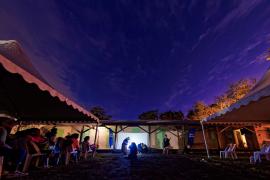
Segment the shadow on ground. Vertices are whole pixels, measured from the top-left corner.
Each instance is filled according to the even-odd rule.
[[[68,180],[69,179],[75,180],[76,179],[118,179],[116,180],[125,179],[178,179],[245,179],[270,179],[268,175],[270,175],[259,171],[252,171],[253,165],[245,165],[239,161],[228,161],[212,160],[207,162],[195,157],[179,155],[171,155],[165,156],[158,154],[150,154],[139,156],[137,160],[130,160],[126,159],[119,154],[99,154],[96,158],[86,161],[82,161],[78,164],[70,165],[66,167],[59,167],[47,169],[34,170],[27,176],[18,178],[18,179],[33,180],[42,179],[47,180],[64,179]],[[251,167],[249,169],[245,166]]]

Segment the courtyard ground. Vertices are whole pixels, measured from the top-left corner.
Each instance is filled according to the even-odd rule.
[[[48,180],[65,179],[65,180],[72,179],[72,180],[79,179],[114,179],[118,180],[125,179],[152,179],[150,180],[159,179],[216,179],[270,179],[270,164],[266,162],[260,165],[250,165],[247,159],[243,159],[234,161],[230,160],[219,160],[217,157],[210,160],[205,160],[197,156],[193,156],[173,154],[166,156],[159,154],[148,154],[139,156],[137,160],[130,160],[123,157],[119,154],[105,153],[107,154],[98,154],[96,158],[85,161],[81,161],[77,164],[72,164],[68,166],[50,168],[46,169],[32,170],[28,176],[16,178],[18,179],[33,180],[44,179]]]

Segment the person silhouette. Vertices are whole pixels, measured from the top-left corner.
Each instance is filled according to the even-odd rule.
[[[123,140],[121,150],[124,155],[127,155],[128,151],[127,149],[128,141],[131,139],[128,137]]]

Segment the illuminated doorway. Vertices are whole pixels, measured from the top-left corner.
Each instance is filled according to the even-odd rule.
[[[237,148],[244,149],[248,148],[247,142],[245,134],[241,132],[241,129],[238,129],[233,131],[235,139],[235,142],[237,146]]]

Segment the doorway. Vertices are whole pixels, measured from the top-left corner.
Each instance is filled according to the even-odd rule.
[[[246,136],[245,134],[241,133],[241,129],[237,129],[233,131],[234,136],[236,145],[237,145],[237,148],[242,149],[246,149],[248,148]]]

